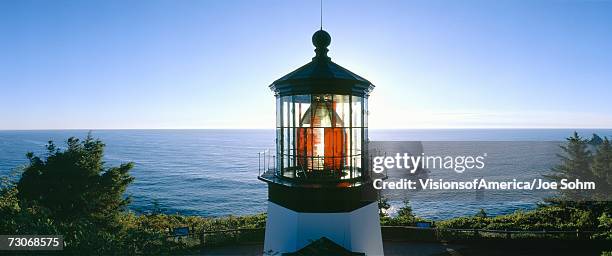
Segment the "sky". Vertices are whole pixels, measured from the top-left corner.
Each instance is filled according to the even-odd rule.
[[[2,0],[0,4],[0,129],[111,129],[274,128],[275,116],[274,96],[268,87],[270,83],[306,63],[314,56],[311,36],[320,26],[319,1],[203,1],[138,1],[56,1]],[[371,81],[376,87],[369,97],[370,128],[612,128],[612,1],[438,1],[361,1],[324,0],[323,27],[332,37],[329,54],[333,61]]]

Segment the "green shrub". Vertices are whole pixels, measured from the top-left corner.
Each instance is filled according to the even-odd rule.
[[[551,231],[555,230],[564,231],[587,230],[595,230],[599,222],[591,211],[575,208],[556,206],[539,207],[532,211],[517,211],[511,214],[498,216],[490,218],[476,217],[465,217],[455,218],[438,222],[438,227],[444,228],[465,229],[511,230],[524,230],[539,231],[546,230]]]

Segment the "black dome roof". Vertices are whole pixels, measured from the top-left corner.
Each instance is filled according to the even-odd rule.
[[[273,82],[269,87],[278,95],[314,94],[317,93],[350,94],[362,96],[368,96],[369,92],[374,88],[373,84],[364,78],[333,62],[327,55],[327,47],[331,41],[330,35],[325,30],[320,30],[314,33],[312,40],[315,47],[316,56],[310,62],[288,74]]]

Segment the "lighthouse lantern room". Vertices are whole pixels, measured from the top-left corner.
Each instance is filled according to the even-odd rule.
[[[373,187],[367,148],[368,138],[367,118],[368,112],[368,97],[374,86],[367,80],[331,61],[327,54],[331,38],[325,30],[318,30],[312,38],[316,54],[309,63],[273,82],[270,86],[276,97],[276,166],[262,174],[258,178],[268,184],[268,214],[265,235],[264,252],[287,253],[294,252],[321,238],[326,238],[352,252],[364,253],[368,255],[383,255],[376,192]]]

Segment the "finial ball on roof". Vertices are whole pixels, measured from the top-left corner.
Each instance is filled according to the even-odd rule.
[[[325,31],[321,29],[321,30],[316,31],[313,35],[312,38],[313,45],[317,48],[325,48],[330,45],[331,40],[331,36]]]

